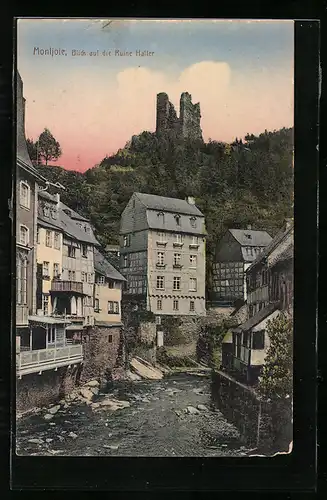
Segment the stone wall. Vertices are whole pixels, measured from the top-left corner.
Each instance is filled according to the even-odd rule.
[[[138,337],[142,343],[149,344],[155,344],[156,340],[156,324],[153,322],[141,322],[138,328]]]
[[[93,326],[84,337],[83,347],[84,361],[80,377],[80,382],[83,384],[93,379],[102,380],[109,380],[111,377],[113,369],[117,366],[118,362],[123,362],[119,357],[121,349],[121,344],[122,340],[121,335],[121,327],[107,327]]]
[[[261,401],[255,391],[222,372],[214,372],[212,382],[212,395],[213,401],[223,413],[225,417],[237,427],[241,434],[242,440],[250,446],[258,449],[263,454],[273,454],[277,452],[288,452],[290,443],[293,439],[292,432],[292,409],[290,400],[267,402]]]
[[[23,376],[16,384],[16,409],[18,413],[25,412],[37,407],[44,407],[61,399],[68,395],[74,388],[78,381],[79,369],[79,365],[72,365],[71,368],[65,367],[60,368],[56,371],[52,370],[45,371],[40,375],[37,373]]]

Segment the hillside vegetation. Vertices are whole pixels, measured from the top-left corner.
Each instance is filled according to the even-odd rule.
[[[67,188],[61,193],[62,201],[89,218],[94,226],[99,241],[104,245],[118,243],[120,216],[131,195],[136,191],[184,199],[187,196],[194,196],[197,206],[204,212],[208,232],[207,249],[207,270],[208,284],[210,289],[211,265],[216,242],[228,227],[245,227],[250,223],[253,229],[264,229],[274,236],[286,217],[292,216],[293,192],[293,129],[283,129],[271,132],[266,131],[258,136],[247,135],[244,141],[237,140],[230,144],[210,140],[205,144],[192,141],[177,141],[176,138],[167,136],[158,138],[154,133],[145,132],[133,137],[125,147],[112,156],[104,158],[100,164],[82,173],[66,170],[60,167],[41,165],[37,166],[48,179],[54,182],[58,181]]]

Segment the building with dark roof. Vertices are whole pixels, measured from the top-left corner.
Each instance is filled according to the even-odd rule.
[[[142,301],[145,307],[159,316],[170,315],[205,315],[205,246],[206,232],[204,215],[195,204],[195,200],[190,197],[185,200],[140,193],[134,193],[124,210],[121,217],[120,234],[120,243],[121,271],[127,280],[124,296]]]
[[[246,301],[247,293],[245,275],[246,270],[257,257],[272,240],[271,236],[265,231],[257,230],[253,230],[249,227],[246,229],[228,229],[217,245],[216,250],[215,260],[213,264],[212,283],[212,288],[210,296],[211,300],[221,305],[231,306],[238,302]]]

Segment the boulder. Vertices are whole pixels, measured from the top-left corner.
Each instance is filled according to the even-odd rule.
[[[187,406],[187,410],[186,408],[188,414],[199,414],[200,412],[199,410],[192,406]]]
[[[92,387],[91,390],[94,395],[98,395],[99,393],[99,388],[97,387]]]
[[[198,410],[204,411],[208,411],[208,409],[205,405],[201,404],[198,404],[197,407]]]
[[[91,389],[84,387],[83,386],[80,390],[80,395],[85,399],[88,401],[90,401],[93,397],[93,391],[92,393]]]
[[[75,439],[79,436],[75,433],[73,431],[72,433],[71,431],[68,435],[70,438]]]
[[[49,413],[48,413],[44,415],[44,420],[48,421],[52,419],[54,415],[53,415]]]
[[[61,408],[60,405],[56,405],[54,406],[50,408],[49,408],[48,412],[52,415],[56,414],[60,409]]]
[[[109,410],[114,411],[128,407],[130,407],[130,403],[127,401],[123,401],[112,399],[106,399],[102,401],[99,404],[100,407],[107,407]]]
[[[96,380],[92,380],[88,382],[85,385],[85,386],[90,387],[98,387],[100,385],[98,381]]]
[[[43,439],[33,438],[32,438],[28,440],[29,443],[38,444],[42,444],[44,443]]]
[[[47,438],[46,441],[48,443],[50,443],[54,440],[51,438]]]

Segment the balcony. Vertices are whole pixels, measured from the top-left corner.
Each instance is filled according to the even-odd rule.
[[[159,268],[165,268],[166,266],[166,264],[164,263],[156,263],[156,267]]]
[[[29,316],[28,306],[26,305],[16,305],[16,326],[28,326],[28,314]]]
[[[167,244],[167,241],[156,240],[157,247],[158,246],[164,246],[164,248]]]
[[[51,283],[51,292],[70,292],[75,293],[84,294],[83,289],[83,282],[65,281],[57,280],[53,280]]]
[[[38,373],[40,374],[44,371],[53,369],[57,369],[61,367],[83,362],[83,357],[82,344],[77,345],[70,345],[63,347],[54,348],[37,350],[20,352],[20,353],[16,355],[16,367],[17,375],[19,378],[23,375],[34,373]]]
[[[183,242],[179,241],[174,241],[173,244],[174,247],[181,247],[183,246]]]
[[[182,264],[178,263],[174,263],[173,266],[174,269],[180,269],[184,266]]]
[[[197,249],[199,248],[199,244],[197,243],[190,243],[189,246],[190,249]]]

